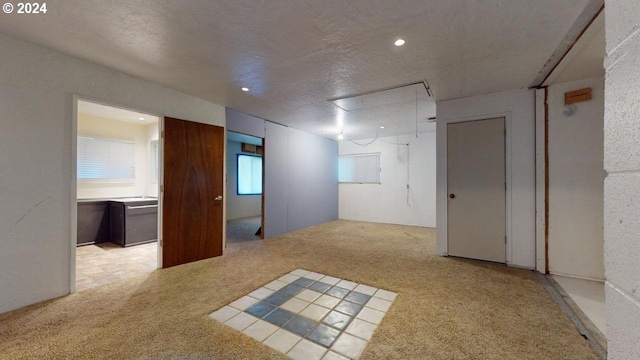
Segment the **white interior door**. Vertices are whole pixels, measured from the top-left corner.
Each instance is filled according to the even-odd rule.
[[[506,258],[505,163],[505,125],[504,118],[491,119],[447,124],[447,177],[448,199],[448,255],[504,263]]]

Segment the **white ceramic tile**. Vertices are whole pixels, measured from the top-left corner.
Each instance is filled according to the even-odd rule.
[[[276,350],[286,354],[290,349],[302,339],[301,337],[282,329],[279,329],[265,340],[262,343]]]
[[[247,335],[261,342],[263,341],[272,334],[280,328],[263,320],[259,320],[242,331]]]
[[[303,277],[311,272],[306,270],[301,269],[297,269],[289,273],[295,276]]]
[[[228,320],[238,314],[240,311],[236,309],[229,306],[224,306],[224,307],[210,314],[209,317],[220,322],[224,322]]]
[[[329,276],[323,276],[319,281],[330,285],[334,285],[338,283],[341,279]]]
[[[356,317],[357,318],[370,322],[377,325],[380,324],[381,321],[385,314],[385,313],[368,307],[364,307]]]
[[[349,358],[354,359],[358,359],[367,344],[366,341],[351,335],[344,333],[339,336],[339,337],[331,348],[334,351]]]
[[[295,360],[320,360],[323,356],[327,350],[327,349],[310,341],[303,339],[294,346],[287,354],[291,358]]]
[[[342,300],[329,295],[323,294],[318,299],[314,301],[314,305],[315,304],[328,308],[332,309],[334,307]]]
[[[372,296],[376,297],[381,298],[385,300],[391,301],[395,300],[395,299],[397,295],[396,293],[381,289],[380,289]]]
[[[342,280],[335,285],[349,290],[353,290],[358,284],[357,283],[345,280]]]
[[[380,298],[374,297],[372,297],[366,304],[366,306],[386,313],[390,306],[391,306],[392,302]]]
[[[309,274],[304,275],[304,277],[313,280],[318,280],[324,277],[324,275],[322,274],[317,273],[313,272],[307,273]]]
[[[300,314],[301,315],[313,320],[317,321],[321,321],[322,319],[330,310],[321,306],[315,304],[311,304],[303,310]]]
[[[235,316],[225,322],[224,324],[229,326],[239,331],[242,331],[260,319],[257,318],[246,313],[242,312]]]
[[[350,359],[332,351],[328,351],[326,355],[321,359],[323,360],[350,360]]]
[[[309,302],[296,298],[292,298],[286,302],[279,307],[297,314],[298,313],[299,313],[310,304]]]
[[[240,298],[229,304],[229,306],[231,306],[241,311],[245,310],[249,307],[258,302],[259,300],[250,296],[245,296],[241,298]]]
[[[370,340],[374,332],[377,327],[377,325],[368,322],[360,319],[355,318],[350,324],[345,331],[350,334],[358,337],[365,340]]]
[[[264,287],[271,290],[276,291],[280,290],[282,288],[288,284],[288,283],[279,280],[275,280],[265,285]]]
[[[297,298],[310,302],[312,302],[319,298],[322,294],[318,292],[309,289],[305,289],[297,295],[296,296]]]
[[[267,297],[275,292],[275,291],[269,289],[264,287],[262,287],[250,293],[249,296],[250,296],[259,300],[261,300]]]
[[[300,276],[290,275],[292,274],[286,274],[279,278],[278,280],[288,283],[291,283],[296,280],[300,278]]]
[[[369,286],[363,284],[359,284],[354,290],[355,291],[371,296],[378,290],[377,288]]]

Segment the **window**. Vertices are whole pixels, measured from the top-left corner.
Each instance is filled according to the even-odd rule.
[[[77,178],[80,180],[135,180],[135,144],[129,141],[82,136],[78,136],[77,149]]]
[[[257,156],[243,155],[237,154],[237,195],[258,195],[262,194],[262,157]]]
[[[376,184],[380,184],[380,174],[381,170],[380,165],[380,153],[375,153],[373,154],[366,154],[344,155],[339,156],[338,160],[339,170],[339,183],[345,183]]]

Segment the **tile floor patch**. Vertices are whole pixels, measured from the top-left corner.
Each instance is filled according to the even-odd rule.
[[[280,306],[282,308],[286,310],[290,311],[294,313],[298,313],[308,306],[310,303],[306,301],[296,298],[292,298]]]
[[[261,342],[263,341],[273,333],[278,330],[278,327],[262,320],[258,320],[258,321],[251,325],[242,332]]]
[[[342,301],[338,298],[334,297],[325,294],[320,297],[316,300],[313,302],[316,304],[331,309],[341,302]]]
[[[295,360],[320,360],[323,356],[327,350],[326,347],[319,346],[307,340],[303,339],[290,350],[287,354],[289,357]]]
[[[321,359],[332,360],[357,359],[361,354],[396,297],[397,293],[301,269],[297,269],[274,280],[254,291],[211,313],[209,317],[243,333],[268,346],[287,355],[293,359]]]
[[[391,301],[384,300],[384,299],[373,297],[366,304],[366,306],[380,311],[386,312],[389,308],[391,305]]]
[[[321,359],[324,360],[350,360],[350,359],[343,356],[332,351],[330,351]]]
[[[372,296],[378,289],[373,287],[361,284],[360,284],[353,290],[362,293],[366,295]]]
[[[231,306],[239,310],[243,311],[245,310],[259,301],[259,300],[250,296],[245,296],[229,304]]]
[[[274,293],[274,290],[271,290],[265,287],[256,290],[248,294],[250,296],[256,299],[261,300],[270,295]]]

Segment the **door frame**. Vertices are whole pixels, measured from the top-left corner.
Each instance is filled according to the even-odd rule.
[[[76,259],[77,237],[77,131],[78,113],[77,109],[78,101],[85,101],[107,106],[149,114],[158,117],[158,144],[159,148],[158,161],[158,236],[157,269],[160,269],[162,265],[162,205],[163,192],[160,191],[164,181],[164,115],[156,112],[138,108],[131,106],[83,95],[76,94],[72,94],[71,155],[71,173],[70,204],[69,208],[70,214],[70,224],[71,228],[69,268],[70,272],[70,293],[76,293]]]
[[[227,222],[227,184],[228,176],[226,159],[227,161],[228,141],[228,133],[231,132],[252,137],[257,138],[262,140],[262,182],[262,190],[260,204],[261,202],[261,230],[260,239],[265,240],[265,233],[264,229],[265,223],[265,175],[266,163],[265,161],[266,137],[262,137],[251,134],[233,130],[229,130],[225,125],[224,138],[224,159],[225,163],[224,168],[224,190],[225,194],[224,201],[224,210],[223,233],[223,252],[225,252],[227,248],[226,230]]]
[[[437,217],[441,217],[442,223],[437,227],[438,235],[445,239],[444,244],[444,248],[438,248],[438,253],[444,256],[449,256],[448,251],[448,203],[447,199],[448,191],[447,185],[448,177],[448,156],[447,152],[448,134],[447,124],[487,120],[497,118],[504,118],[505,133],[505,178],[506,184],[505,197],[506,201],[505,208],[506,209],[505,220],[506,227],[505,232],[507,238],[505,249],[505,264],[510,265],[512,261],[512,162],[512,129],[511,112],[502,112],[498,113],[494,113],[446,120],[437,122],[438,134],[444,134],[437,139],[437,152],[443,155],[438,157],[444,159],[437,170],[437,177],[438,181],[437,192],[437,201],[442,205],[437,207]]]

